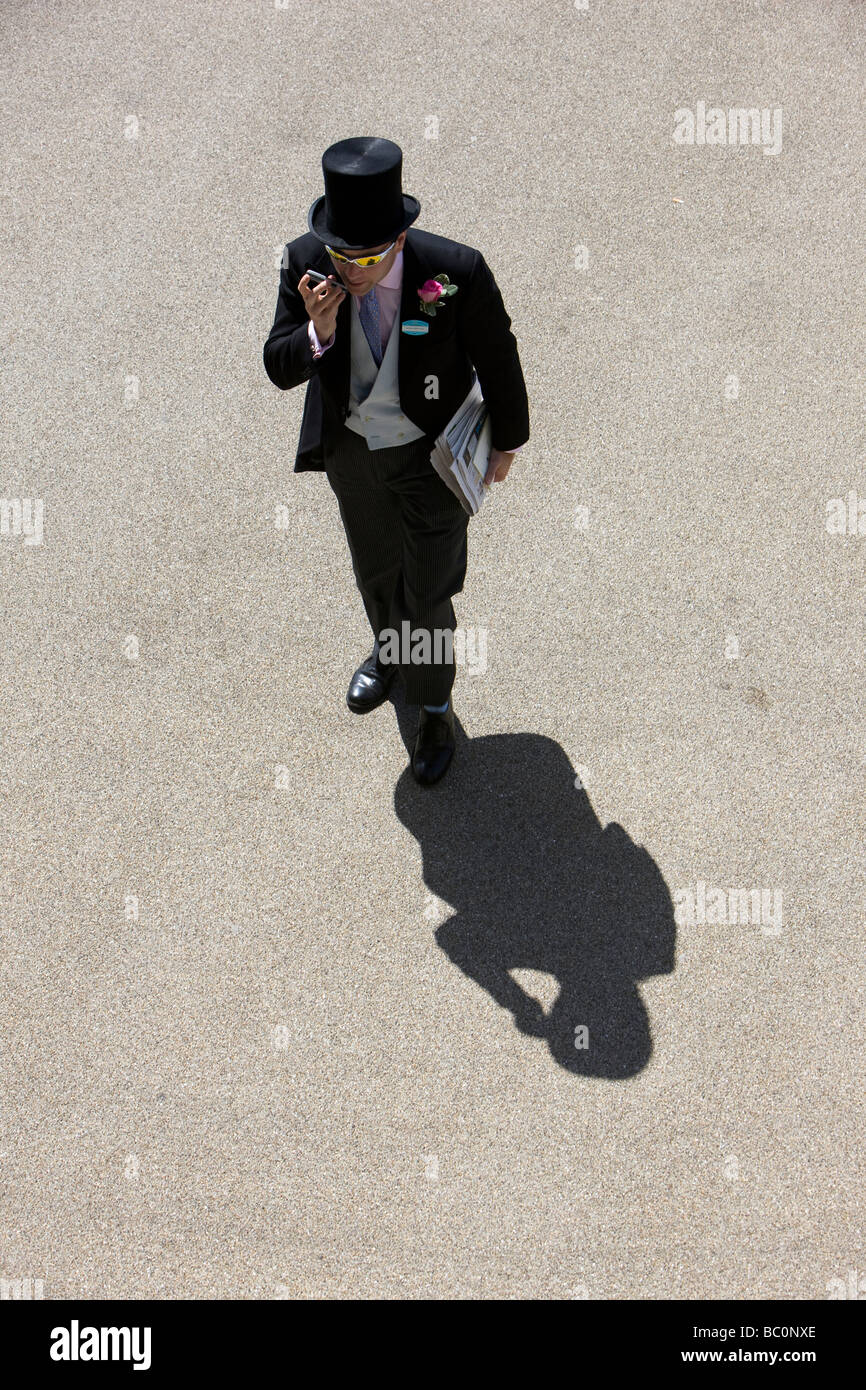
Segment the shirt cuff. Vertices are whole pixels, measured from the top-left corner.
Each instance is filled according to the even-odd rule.
[[[316,361],[327,349],[332,346],[335,341],[335,331],[331,336],[324,344],[320,343],[312,320],[308,321],[308,335],[311,346],[313,349],[313,356]]]

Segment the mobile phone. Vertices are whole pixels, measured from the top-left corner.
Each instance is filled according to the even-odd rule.
[[[311,268],[307,268],[305,273],[308,277],[311,288],[315,288],[325,283],[332,284],[336,289],[346,289],[339,281],[328,281],[328,276]]]

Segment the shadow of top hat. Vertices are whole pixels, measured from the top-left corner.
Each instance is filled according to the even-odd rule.
[[[322,241],[338,249],[364,249],[392,241],[419,216],[420,208],[418,200],[401,190],[402,152],[397,144],[387,139],[374,137],[353,137],[334,143],[326,149],[322,157],[325,193],[312,204],[308,213],[308,228]]]

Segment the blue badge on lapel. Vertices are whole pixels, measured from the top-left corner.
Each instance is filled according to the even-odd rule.
[[[429,332],[429,323],[416,319],[410,319],[402,322],[401,326],[402,332],[412,336],[418,336],[423,335]]]

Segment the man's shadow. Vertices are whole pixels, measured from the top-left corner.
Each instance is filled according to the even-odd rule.
[[[672,900],[656,863],[616,822],[602,828],[564,750],[551,738],[529,733],[494,735],[469,740],[457,719],[457,748],[446,778],[432,788],[417,786],[408,767],[395,786],[395,809],[400,820],[420,842],[424,880],[431,892],[456,910],[434,933],[450,960],[512,1014],[521,1032],[544,1038],[555,1061],[572,1073],[616,1079],[632,1077],[646,1065],[652,1053],[651,1025],[636,982],[675,969],[675,930]],[[511,978],[511,969],[529,969],[554,975],[560,992],[548,1013]],[[396,694],[392,699],[404,743],[410,751],[417,725],[417,711]]]

